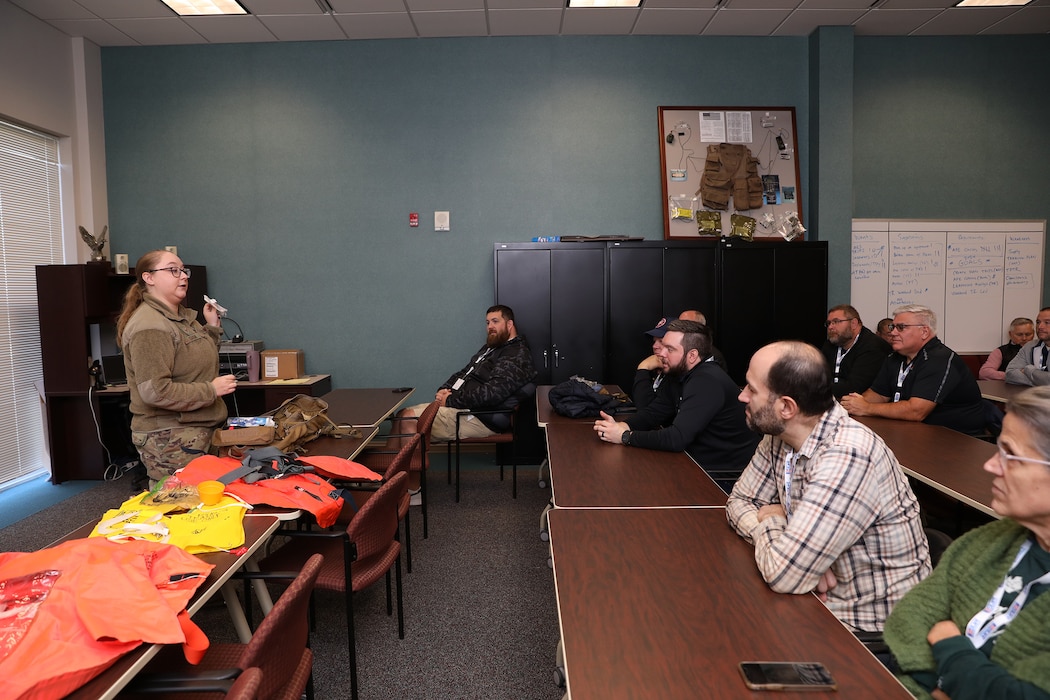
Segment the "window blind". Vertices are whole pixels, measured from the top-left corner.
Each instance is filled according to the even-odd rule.
[[[59,142],[54,137],[0,121],[0,413],[5,419],[0,435],[0,489],[49,468],[43,418],[43,405],[38,387],[43,385],[35,276],[36,264],[64,263],[61,238],[62,224]]]

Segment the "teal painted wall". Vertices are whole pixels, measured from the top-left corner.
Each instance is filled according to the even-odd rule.
[[[483,341],[482,312],[492,302],[492,243],[556,234],[623,234],[662,238],[657,106],[796,106],[804,215],[813,237],[830,241],[832,303],[849,293],[849,218],[1050,218],[1050,142],[1045,135],[1050,108],[1044,71],[1050,57],[1050,37],[853,38],[847,30],[836,28],[810,38],[568,37],[495,38],[163,47],[105,48],[102,54],[112,249],[135,257],[154,247],[175,244],[186,262],[208,265],[210,287],[250,337],[263,339],[269,347],[303,347],[310,372],[331,372],[337,386],[416,385],[421,401]],[[451,211],[451,233],[432,232],[433,210]],[[420,229],[408,228],[408,212],[420,212]]]
[[[1050,36],[907,38],[855,38],[854,167],[854,216],[858,218],[997,219],[1050,219],[1050,94],[1046,68],[1050,60]],[[1050,298],[1050,275],[1044,270],[1043,304]]]
[[[208,265],[209,286],[250,338],[261,338],[269,348],[302,347],[309,372],[331,372],[336,386],[416,385],[422,401],[484,341],[483,316],[493,297],[492,243],[548,235],[626,234],[659,239],[663,234],[657,107],[663,105],[796,105],[801,153],[808,139],[806,39],[582,38],[553,37],[120,48],[102,50],[112,250],[136,257],[151,248],[175,244],[185,262]],[[451,232],[433,232],[433,210],[451,211]],[[420,212],[420,229],[408,228],[409,212]],[[528,318],[518,320],[527,335]]]

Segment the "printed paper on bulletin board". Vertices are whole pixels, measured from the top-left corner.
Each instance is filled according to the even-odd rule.
[[[753,237],[767,239],[804,240],[795,112],[793,107],[658,107],[665,239],[729,237],[732,227],[732,214],[755,218]]]

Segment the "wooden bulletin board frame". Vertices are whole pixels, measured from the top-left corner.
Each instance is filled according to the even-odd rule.
[[[762,206],[737,211],[731,196],[727,210],[722,211],[722,237],[731,231],[730,215],[738,213],[757,219],[754,238],[782,239],[777,230],[785,215],[792,211],[797,212],[799,221],[803,221],[802,214],[798,141],[794,107],[676,107],[660,106],[658,111],[665,239],[703,239],[698,231],[695,211],[712,209],[703,205],[700,187],[709,145],[724,142],[745,145],[758,160],[758,175],[763,178]],[[679,203],[684,199],[689,204],[695,198],[692,220],[683,220],[681,216],[671,217],[671,196]],[[778,135],[783,142],[782,146],[777,140]]]

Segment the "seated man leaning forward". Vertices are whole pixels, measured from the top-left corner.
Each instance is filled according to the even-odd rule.
[[[975,378],[963,360],[937,337],[936,314],[926,306],[908,305],[895,310],[891,341],[892,353],[884,361],[870,388],[861,394],[851,393],[841,397],[842,405],[851,416],[873,416],[939,425],[972,435],[980,434],[985,428],[987,420],[980,390]]]
[[[671,386],[671,391],[658,393],[650,404],[620,423],[604,412],[593,426],[600,439],[607,442],[666,451],[687,451],[707,472],[731,473],[734,479],[751,457],[757,441],[747,428],[742,408],[735,398],[738,390],[729,377],[715,362],[705,362],[711,355],[711,335],[707,327],[696,322],[676,320],[667,324],[658,352],[668,376],[676,380]]]
[[[954,542],[944,553],[934,572],[901,600],[887,620],[884,637],[899,666],[902,681],[916,697],[961,700],[1016,698],[1050,699],[1050,563],[1050,387],[1040,387],[1019,394],[1008,403],[997,450],[983,466],[993,477],[991,506],[1001,519],[970,531]]]
[[[450,441],[456,438],[456,413],[467,410],[492,410],[505,409],[508,413],[472,415],[459,420],[459,437],[485,437],[506,430],[509,426],[509,413],[519,401],[518,391],[535,379],[536,374],[529,347],[524,336],[517,334],[513,311],[505,305],[496,305],[488,309],[486,316],[487,342],[471,359],[465,367],[449,377],[436,392],[435,398],[440,405],[432,427],[431,438],[436,441]],[[418,417],[429,404],[420,404],[400,412],[399,417]]]
[[[799,594],[815,592],[841,621],[856,630],[879,632],[896,601],[930,572],[929,548],[921,522],[918,503],[893,453],[870,429],[851,419],[834,400],[824,358],[815,347],[793,340],[764,346],[752,356],[740,400],[745,403],[748,425],[765,436],[727,501],[727,517],[734,530],[754,545],[758,570],[774,592]]]

